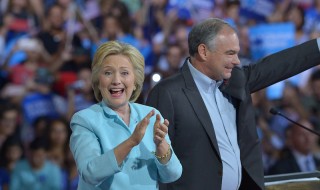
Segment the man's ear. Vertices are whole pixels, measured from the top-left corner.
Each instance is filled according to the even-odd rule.
[[[199,44],[198,49],[198,54],[200,59],[202,60],[206,60],[207,58],[207,46],[204,44]]]

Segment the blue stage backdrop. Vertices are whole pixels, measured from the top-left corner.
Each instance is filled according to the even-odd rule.
[[[251,51],[251,56],[253,60],[257,60],[263,57],[268,55],[282,50],[291,47],[295,45],[295,29],[293,24],[288,22],[288,23],[263,24],[249,28],[249,36]],[[282,97],[283,90],[284,86],[284,82],[280,82],[267,88],[266,92],[267,94],[267,98],[272,99],[278,99]]]

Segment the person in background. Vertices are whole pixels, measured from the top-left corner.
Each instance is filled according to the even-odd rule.
[[[178,74],[161,81],[150,91],[146,104],[157,108],[169,122],[169,135],[172,141],[172,145],[183,167],[183,173],[181,178],[175,182],[166,184],[162,189],[174,190],[192,190],[196,189],[207,190],[212,189],[233,190],[244,189],[257,190],[264,189],[264,177],[260,141],[257,133],[255,113],[252,103],[251,94],[273,84],[319,64],[320,56],[319,45],[320,39],[312,40],[292,48],[278,52],[247,66],[240,67],[240,61],[238,55],[240,50],[239,39],[236,31],[229,23],[217,18],[209,18],[195,25],[191,30],[188,37],[189,51],[190,56],[185,62]]]
[[[301,127],[294,124],[290,124],[290,125],[287,129],[286,133],[287,137],[287,146],[282,150],[281,155],[279,159],[269,170],[268,174],[272,175],[277,174],[291,173],[300,172],[312,172],[318,170],[320,167],[320,161],[314,156],[312,151],[316,145],[318,138],[317,136],[304,129]],[[300,120],[296,122],[298,122],[305,126],[309,129],[314,130],[314,126],[310,121],[306,120]]]
[[[66,154],[65,157],[66,157],[65,164],[67,173],[67,182],[65,187],[64,190],[77,190],[80,178],[79,174],[78,173],[76,164],[70,149],[68,149]]]
[[[320,16],[319,18],[320,12],[320,0],[313,0],[313,6],[310,6],[307,10],[306,8],[305,15],[305,19],[304,30],[309,34],[311,34],[315,29],[319,28],[320,24]]]
[[[303,106],[300,100],[300,98],[302,95],[298,88],[294,86],[290,83],[286,82],[284,86],[283,93],[281,98],[277,100],[273,100],[274,107],[277,107],[278,110],[290,118],[294,120],[304,119],[308,120],[310,118],[310,114],[308,112]],[[269,123],[269,127],[273,132],[279,136],[282,142],[283,145],[286,140],[286,129],[289,125],[290,123],[291,122],[286,119],[277,115],[274,115],[270,118]]]
[[[16,40],[22,36],[26,34],[31,34],[36,32],[40,24],[39,15],[37,15],[32,6],[32,4],[30,0],[10,0],[7,9],[4,14],[3,17],[6,21],[8,25],[8,32],[6,37],[7,41],[8,42]]]
[[[81,41],[76,32],[74,35],[69,35],[65,29],[64,24],[66,21],[63,14],[63,8],[58,4],[54,4],[47,10],[45,26],[43,28],[36,36],[43,44],[47,52],[55,59],[58,57],[63,57],[71,54],[72,48],[82,47]],[[53,71],[60,67],[63,61],[59,63],[52,63]]]
[[[20,133],[19,118],[21,113],[20,112],[19,107],[14,104],[13,104],[7,103],[9,104],[4,104],[0,106],[0,149],[5,141],[11,136],[20,137]]]
[[[12,171],[16,164],[23,156],[23,146],[19,138],[15,137],[10,137],[4,142],[3,146],[0,151],[0,189],[3,190],[9,190],[10,174],[11,176]]]
[[[46,133],[45,137],[47,141],[47,156],[49,160],[50,160],[62,168],[64,168],[65,157],[67,152],[68,147],[69,131],[68,123],[63,119],[62,118],[58,118],[50,121],[50,122],[46,129]]]
[[[58,166],[54,164],[47,160],[46,155],[47,155],[46,150],[45,143],[43,139],[36,139],[30,142],[28,159],[24,159],[17,163],[12,173],[10,183],[10,190],[19,190],[23,187],[24,190],[61,190],[61,179],[62,179],[60,170]]]
[[[3,97],[10,98],[14,100],[15,102],[20,103],[21,99],[28,93],[34,90],[35,86],[34,83],[36,72],[38,68],[45,68],[51,62],[50,57],[43,47],[39,40],[35,38],[20,38],[14,46],[5,60],[3,65],[1,65],[2,72],[7,72],[9,76],[9,80],[5,87],[3,91]],[[25,54],[25,58],[21,62],[15,63],[12,65],[9,64],[9,61],[13,59],[19,52]]]
[[[129,30],[127,29],[132,27],[128,27],[128,23],[130,23],[130,18],[124,15],[126,15],[127,14],[122,14],[118,15],[114,13],[109,13],[103,17],[103,21],[102,30],[100,36],[98,36],[92,37],[95,44],[92,48],[93,52],[96,50],[99,45],[105,42],[115,40],[130,44],[139,50],[147,61],[152,49],[149,43],[146,43],[146,41],[142,41],[137,38],[133,35],[131,31],[127,31]],[[123,7],[123,12],[128,12],[127,8]]]
[[[57,118],[64,115],[66,113],[65,108],[65,103],[63,97],[54,92],[52,88],[53,82],[55,81],[55,77],[48,69],[42,68],[38,68],[36,72],[34,90],[25,95],[21,103],[24,116],[24,121],[26,125],[30,126],[35,120],[37,118],[41,116],[46,116],[49,118]]]
[[[72,118],[70,124],[72,131],[70,139],[70,148],[76,162],[80,177],[78,188],[80,190],[87,190],[99,188],[106,189],[154,190],[158,189],[158,182],[172,182],[178,179],[183,171],[180,163],[173,151],[167,133],[168,122],[162,118],[159,112],[155,109],[151,107],[134,103],[140,94],[144,79],[144,59],[141,53],[133,46],[115,41],[111,41],[101,45],[95,54],[92,64],[92,85],[96,99],[99,103],[75,113]]]
[[[258,91],[251,94],[252,99],[252,103],[254,107],[255,111],[256,122],[258,135],[261,142],[262,156],[264,170],[264,174],[268,174],[267,173],[269,169],[274,163],[278,158],[279,152],[283,147],[284,145],[281,138],[275,132],[271,130],[269,125],[271,115],[269,111],[271,107],[273,107],[274,102],[268,100],[266,96],[265,89],[263,89]]]
[[[50,118],[47,116],[40,116],[36,118],[35,119],[31,125],[32,130],[33,134],[32,136],[33,139],[37,138],[41,138],[45,136],[46,135],[47,127],[50,123]]]
[[[62,188],[63,190],[67,190],[69,185],[69,167],[71,166],[66,165],[67,163],[67,157],[70,151],[68,145],[69,145],[68,141],[70,137],[70,129],[66,120],[62,118],[58,118],[50,121],[49,125],[47,126],[46,131],[45,137],[47,141],[47,155],[48,159],[58,165],[61,171],[63,179],[62,180]]]
[[[164,78],[166,78],[175,74],[178,72],[182,64],[183,64],[182,49],[178,44],[169,44],[165,53],[161,56],[157,65],[156,65],[154,70],[153,73],[158,73]]]
[[[308,35],[303,29],[304,24],[305,20],[305,16],[304,18],[305,13],[304,9],[302,7],[295,4],[291,4],[288,8],[287,12],[286,10],[284,21],[287,22],[291,22],[294,24],[295,28],[295,44],[300,44],[310,39]]]
[[[84,67],[80,69],[79,70],[77,74],[77,80],[71,84],[67,87],[67,119],[70,120],[73,114],[76,112],[86,108],[94,104],[95,100],[93,92],[91,85],[91,72],[90,68]]]
[[[315,121],[316,121],[317,125],[316,127],[320,127],[320,83],[320,69],[316,69],[311,75],[309,81],[310,89],[309,94],[305,95],[302,99],[302,103],[305,110],[306,109],[310,115],[311,118]]]
[[[303,30],[303,26],[305,26],[305,12],[303,8],[303,7],[293,3],[292,2],[285,13],[284,23],[285,22],[290,22],[294,24],[295,30],[295,44],[297,45],[307,41],[310,40],[310,36],[307,32]],[[307,93],[307,84],[311,74],[314,69],[315,68],[311,68],[311,69],[305,71],[288,79],[293,85],[297,86],[302,93]]]

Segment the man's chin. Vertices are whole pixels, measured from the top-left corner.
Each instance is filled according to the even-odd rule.
[[[229,74],[227,74],[223,76],[223,80],[229,80],[231,77],[231,73]]]

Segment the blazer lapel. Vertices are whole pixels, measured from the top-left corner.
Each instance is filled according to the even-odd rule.
[[[242,101],[244,100],[246,96],[245,89],[245,76],[243,72],[240,67],[235,67],[232,72],[231,78],[223,83],[224,84],[220,86],[220,90],[224,93],[228,94],[237,99]]]
[[[181,71],[186,83],[186,88],[183,88],[184,93],[185,93],[197,116],[208,135],[212,143],[219,158],[221,158],[214,130],[209,114],[201,96],[199,92],[191,74],[186,60],[183,66]]]

